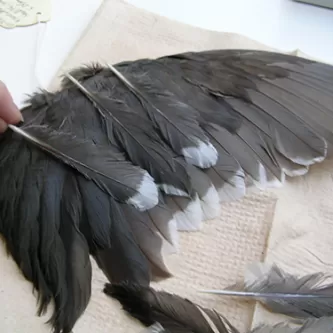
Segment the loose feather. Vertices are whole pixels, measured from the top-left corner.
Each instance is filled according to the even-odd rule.
[[[147,288],[137,285],[124,284],[118,285],[106,284],[104,291],[106,294],[118,300],[129,314],[140,321],[146,326],[157,325],[164,328],[166,332],[175,333],[179,332],[208,333],[237,333],[237,330],[223,317],[215,311],[204,308],[176,295],[161,291],[156,291],[151,288]]]
[[[328,281],[329,277],[321,273],[310,274],[300,277],[290,274],[284,271],[276,265],[269,266],[259,263],[251,266],[245,276],[244,281],[244,288],[245,292],[256,293],[251,296],[250,294],[242,296],[255,298],[264,304],[270,311],[279,313],[298,318],[318,318],[326,316],[333,316],[333,283]],[[243,293],[240,290],[239,295]]]
[[[291,327],[284,323],[280,323],[273,326],[263,325],[258,326],[258,327],[251,331],[251,333],[326,333],[333,332],[333,317],[321,317],[323,318],[307,320],[301,327]]]

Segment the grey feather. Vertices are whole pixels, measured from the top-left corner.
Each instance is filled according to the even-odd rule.
[[[172,211],[177,222],[177,227],[179,231],[195,231],[200,230],[202,226],[203,214],[199,197],[196,193],[192,199],[181,197],[166,196],[164,199],[166,203]]]
[[[220,142],[223,147],[227,152],[229,154],[237,160],[244,171],[244,172],[250,176],[258,187],[263,188],[280,183],[269,170],[267,170],[263,162],[257,154],[253,150],[249,144],[240,137],[232,134],[222,128],[217,129],[219,130],[210,130],[209,132],[216,141]],[[240,183],[238,183],[241,190],[243,187],[242,179],[240,179]],[[266,155],[266,159],[269,159],[270,157]],[[238,182],[239,177],[235,178]],[[252,139],[256,139],[255,135]]]
[[[218,216],[220,212],[220,202],[218,193],[214,185],[208,175],[199,169],[192,165],[188,165],[187,170],[190,177],[191,182],[193,189],[197,192],[199,197],[203,216],[202,215],[203,220],[207,220],[212,219]],[[216,166],[213,167],[215,170]]]
[[[11,125],[14,132],[18,134],[76,170],[86,178],[93,181],[102,189],[119,201],[131,204],[141,210],[145,210],[154,207],[158,201],[158,194],[156,186],[152,177],[145,171],[135,166],[126,160],[124,156],[116,151],[112,151],[111,147],[107,146],[96,145],[92,142],[78,138],[71,134],[63,132],[56,131],[49,127],[45,126],[35,126],[31,125],[22,129]]]
[[[276,265],[269,266],[261,263],[251,265],[246,274],[244,280],[244,287],[245,291],[261,293],[268,293],[295,294],[294,298],[281,298],[277,297],[264,298],[256,297],[268,308],[272,311],[299,318],[333,316],[333,283],[328,281],[329,277],[321,273],[310,274],[301,277],[293,275],[284,271]],[[302,295],[316,295],[318,298],[301,298]],[[301,296],[298,299],[297,295]]]
[[[100,91],[92,91],[89,87],[96,84],[94,77],[84,85],[68,74],[68,76],[73,82],[91,101],[96,107],[105,123],[105,130],[109,139],[112,144],[116,144],[127,156],[133,163],[148,171],[158,185],[165,193],[173,195],[187,196],[191,191],[189,178],[186,172],[186,167],[173,158],[174,153],[170,148],[161,138],[154,128],[152,122],[145,115],[138,112],[142,107],[139,102],[134,106],[117,100],[117,90],[111,89]]]
[[[176,252],[176,249],[160,234],[148,212],[139,212],[134,208],[124,204],[122,207],[126,218],[130,226],[136,241],[141,250],[154,268],[154,271],[159,273],[159,277],[167,278],[173,276],[168,266],[166,255],[171,254]]]
[[[251,331],[251,333],[328,333],[333,332],[333,317],[324,317],[317,319],[309,319],[303,324],[299,327],[292,327],[285,323],[280,323],[273,326],[265,325],[260,325],[256,328]]]
[[[217,153],[215,149],[211,144],[200,127],[196,117],[196,113],[187,104],[179,102],[172,93],[167,91],[164,86],[158,87],[152,86],[148,75],[132,76],[128,79],[114,67],[109,65],[112,72],[125,84],[130,88],[135,95],[147,104],[146,110],[152,122],[176,153],[183,155],[188,163],[204,168],[210,167],[216,163],[217,157]]]
[[[236,159],[225,150],[224,145],[225,140],[219,142],[219,134],[217,134],[217,131],[212,131],[208,134],[210,134],[211,140],[218,152],[219,156],[217,163],[212,167],[204,171],[210,178],[216,188],[218,192],[219,198],[221,202],[226,202],[240,199],[246,194],[245,174],[242,168]],[[228,132],[224,133],[228,136],[229,134]]]

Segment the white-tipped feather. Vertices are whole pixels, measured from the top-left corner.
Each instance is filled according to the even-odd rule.
[[[208,168],[216,164],[216,163],[218,159],[218,155],[217,151],[214,146],[210,143],[206,143],[201,141],[196,140],[199,146],[195,147],[191,147],[183,148],[182,151],[183,156],[184,156],[187,163],[197,166],[201,168]]]
[[[170,244],[177,250],[179,249],[179,238],[177,222],[170,208],[165,205],[162,206],[158,205],[152,209],[147,212],[157,229]]]
[[[283,171],[287,176],[292,177],[302,176],[306,174],[308,172],[309,168],[310,167],[298,164],[297,164],[288,159],[278,152],[276,154],[276,158]]]
[[[281,180],[280,182],[277,178],[273,177],[270,180],[267,174],[267,172],[264,166],[260,163],[259,165],[259,169],[260,181],[257,181],[253,179],[253,182],[256,187],[261,190],[265,190],[271,188],[278,188],[282,187],[285,181],[285,175],[283,172],[281,176]]]
[[[139,209],[140,211],[144,211],[145,210],[150,209],[157,205],[159,200],[158,197],[158,190],[153,178],[146,172],[145,172],[142,180],[140,185],[137,190],[138,190],[138,193],[131,197],[127,202],[127,203],[132,205]]]
[[[185,192],[171,185],[163,184],[161,184],[157,186],[165,193],[169,195],[181,196],[188,197],[188,193]]]
[[[218,192],[217,192],[215,187],[211,186],[203,197],[201,197],[200,202],[202,210],[203,216],[203,220],[208,220],[213,219],[219,216],[221,209],[219,197]]]
[[[200,199],[200,202],[203,214],[203,220],[213,219],[219,215],[220,211],[220,206],[219,197],[215,187],[208,175],[197,167],[191,165],[187,165],[187,171],[189,175],[193,189],[198,195]]]
[[[177,227],[179,231],[196,231],[200,229],[202,225],[203,215],[202,211],[199,197],[197,195],[191,200],[186,198],[178,197],[166,197],[165,200],[168,205],[174,213],[175,220],[177,221]]]
[[[142,332],[139,333],[161,333],[165,332],[165,330],[162,326],[161,324],[157,323],[154,324],[140,331]]]

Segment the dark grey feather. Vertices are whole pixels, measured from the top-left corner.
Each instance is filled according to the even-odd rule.
[[[166,145],[155,130],[151,121],[136,110],[132,110],[131,106],[117,100],[117,95],[112,89],[95,92],[84,86],[72,77],[73,81],[78,87],[92,102],[100,112],[105,123],[106,131],[110,141],[124,151],[129,159],[135,164],[147,170],[162,190],[168,194],[186,196],[191,192],[189,178],[186,172],[186,168],[175,160],[173,151]],[[140,108],[140,103],[136,107]]]
[[[125,219],[127,220],[136,241],[141,250],[153,267],[153,271],[157,273],[158,277],[162,277],[164,278],[173,276],[167,262],[167,255],[177,252],[176,250],[159,232],[154,222],[151,218],[148,212],[139,212],[134,208],[127,205],[122,205]],[[169,222],[173,223],[173,220],[165,222]]]
[[[163,291],[155,291],[154,289],[140,286],[122,283],[124,284],[114,285],[107,284],[103,292],[118,300],[126,311],[135,318],[139,320],[146,326],[150,326],[158,323],[164,328],[166,332],[175,333],[238,333],[236,329],[223,317],[215,311],[207,309],[193,303],[187,299],[182,298],[177,295],[168,293]]]
[[[80,139],[69,133],[55,131],[46,126],[35,126],[31,125],[23,128],[11,127],[14,131],[36,145],[76,170],[82,175],[88,179],[93,181],[102,189],[119,201],[129,203],[142,210],[150,209],[157,204],[158,200],[157,190],[153,180],[149,174],[143,170],[133,165],[121,154],[107,146],[97,145],[87,140]]]
[[[218,216],[220,212],[220,204],[219,195],[212,181],[206,173],[198,168],[192,165],[187,164],[187,171],[190,177],[191,183],[194,190],[199,195],[202,212],[202,216],[203,220],[207,220],[212,219]],[[212,168],[216,169],[216,165]]]
[[[126,220],[126,216],[123,209],[123,205],[119,204],[112,198],[104,194],[98,187],[93,184],[89,184],[87,180],[83,179],[79,179],[79,184],[84,202],[84,218],[81,229],[88,241],[91,253],[110,282],[118,283],[122,281],[135,282],[145,285],[149,285],[150,279],[150,272],[148,260],[140,248],[131,229],[130,224],[135,222]]]
[[[125,84],[129,87],[132,91],[142,102],[150,118],[154,125],[177,154],[183,155],[188,163],[204,168],[210,167],[216,163],[217,157],[217,153],[200,127],[197,118],[197,114],[188,104],[180,102],[175,96],[162,85],[158,87],[152,85],[150,81],[149,75],[131,76],[127,78],[114,67],[110,66],[111,71]]]
[[[246,194],[245,174],[242,168],[236,159],[225,150],[224,145],[225,140],[219,141],[219,135],[215,136],[216,131],[211,131],[210,134],[211,140],[218,152],[219,158],[216,164],[204,172],[209,176],[217,190],[221,202],[226,202],[240,199]],[[226,132],[227,136],[230,136],[229,132]]]
[[[277,324],[273,326],[265,325],[260,325],[256,328],[251,331],[251,333],[328,333],[333,332],[333,317],[324,317],[317,319],[312,319],[305,321],[305,323],[299,327],[290,327],[288,324],[282,323]]]

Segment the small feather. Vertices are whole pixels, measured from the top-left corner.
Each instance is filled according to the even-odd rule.
[[[254,297],[261,301],[267,308],[273,312],[281,313],[290,316],[300,318],[309,318],[313,317],[317,318],[325,316],[333,316],[333,283],[328,281],[329,277],[321,273],[310,274],[300,277],[287,273],[275,265],[269,266],[261,263],[251,265],[246,274],[244,280],[244,287],[245,291],[259,293]],[[265,297],[261,295],[264,293],[271,293],[270,297]]]

